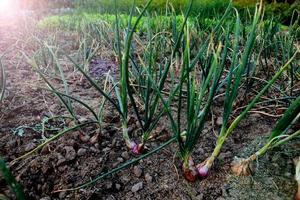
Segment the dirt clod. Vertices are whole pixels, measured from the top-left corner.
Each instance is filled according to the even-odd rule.
[[[142,189],[143,189],[143,182],[138,182],[140,183],[135,183],[137,184],[133,185],[131,190],[133,193],[137,192]]]
[[[65,155],[65,157],[66,161],[70,161],[74,160],[76,156],[76,152],[72,146],[67,146],[64,148],[66,152]]]
[[[221,126],[223,123],[223,117],[218,117],[216,121],[216,125]]]
[[[84,148],[80,148],[77,153],[78,156],[84,156],[86,154],[87,150]]]
[[[125,152],[122,152],[121,156],[125,159],[128,160],[129,158],[129,153],[127,151],[123,151]]]
[[[137,166],[134,166],[134,167],[133,171],[135,176],[139,178],[139,176],[140,178],[143,172],[141,168]]]
[[[147,183],[151,183],[153,179],[153,177],[148,173],[145,174],[145,179]]]

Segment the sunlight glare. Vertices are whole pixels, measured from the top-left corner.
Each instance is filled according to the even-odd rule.
[[[17,10],[17,2],[14,0],[0,0],[0,16],[5,16],[14,14]]]

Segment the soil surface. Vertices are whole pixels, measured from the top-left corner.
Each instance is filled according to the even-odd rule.
[[[223,148],[221,154],[215,164],[210,175],[207,179],[190,183],[183,178],[181,170],[178,165],[177,150],[176,144],[172,144],[152,156],[140,161],[135,165],[125,169],[93,185],[80,190],[54,193],[53,191],[79,186],[94,177],[134,158],[128,151],[121,136],[121,127],[118,116],[108,103],[106,109],[101,129],[93,125],[66,134],[44,147],[39,151],[12,165],[11,169],[19,182],[23,185],[27,199],[49,200],[53,199],[112,199],[195,199],[199,200],[246,199],[287,199],[291,199],[296,191],[296,185],[292,160],[299,152],[278,151],[276,149],[260,160],[254,176],[250,177],[236,177],[230,174],[230,166],[235,156],[246,157],[257,150],[257,144],[263,144],[265,136],[273,127],[276,119],[257,114],[251,114],[242,122]],[[9,163],[14,159],[33,149],[47,137],[51,136],[66,127],[70,127],[73,123],[66,118],[48,118],[66,115],[66,111],[54,95],[40,88],[46,86],[28,63],[24,55],[32,56],[34,51],[39,47],[35,45],[30,45],[35,34],[45,38],[51,37],[53,33],[36,30],[34,20],[28,23],[21,17],[13,20],[8,23],[3,18],[0,22],[0,53],[7,51],[3,58],[7,74],[7,89],[4,102],[0,104],[0,154]],[[65,60],[60,60],[72,93],[93,107],[98,105],[102,98],[79,73],[75,72],[70,62]],[[206,124],[194,154],[195,162],[202,162],[209,156],[213,149],[220,126],[218,119],[221,115],[220,103],[216,100],[213,114]],[[97,77],[101,76],[109,70],[113,73],[117,72],[113,52],[101,54],[94,59],[89,66],[91,74]],[[59,44],[72,55],[76,49],[76,33],[63,33],[57,33]],[[171,137],[170,127],[166,124],[160,124],[157,131],[164,131],[164,135],[148,144],[149,150],[157,147]],[[13,198],[3,179],[0,179],[0,192]],[[75,111],[81,116],[83,121],[92,118],[84,108],[79,108]],[[58,88],[64,89],[60,80],[53,77],[52,83]],[[131,130],[135,129],[135,117],[132,116]],[[50,119],[43,130],[42,122],[46,119]],[[138,138],[138,131],[133,131],[133,135]],[[288,145],[298,145],[292,143]]]

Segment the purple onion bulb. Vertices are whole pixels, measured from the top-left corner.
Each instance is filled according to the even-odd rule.
[[[197,167],[198,173],[201,178],[205,178],[208,177],[209,172],[209,168],[205,165],[201,166],[199,166]]]

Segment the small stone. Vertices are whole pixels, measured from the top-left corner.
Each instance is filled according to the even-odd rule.
[[[109,181],[109,182],[105,184],[106,189],[112,189],[113,185],[113,183]]]
[[[152,161],[151,160],[147,160],[146,163],[147,165],[151,165],[152,163]]]
[[[129,153],[126,151],[124,151],[121,155],[124,159],[128,160],[129,158]]]
[[[79,137],[82,142],[88,142],[90,140],[90,136],[82,133],[79,135]]]
[[[65,199],[66,195],[66,192],[60,192],[59,195],[59,199]]]
[[[293,176],[292,173],[288,172],[286,172],[285,171],[284,176],[288,177],[292,177]]]
[[[134,166],[134,167],[133,171],[135,176],[138,177],[140,177],[141,176],[143,171],[142,170],[142,169],[137,166]]]
[[[71,147],[75,146],[76,142],[76,141],[72,139],[68,139],[67,142],[68,147],[69,146],[73,146]]]
[[[98,143],[94,144],[95,148],[100,149],[100,145],[101,144]]]
[[[218,117],[216,121],[216,123],[219,127],[220,126],[223,124],[223,117]]]
[[[147,183],[151,183],[153,179],[151,175],[148,173],[145,174],[145,179]]]
[[[225,152],[220,153],[219,158],[221,160],[225,160],[226,158],[230,158],[232,155],[233,154],[229,151]]]
[[[115,186],[117,190],[120,190],[121,189],[121,185],[120,184],[116,184]]]
[[[201,194],[197,195],[196,198],[198,200],[203,200],[204,196],[202,192]]]
[[[132,187],[131,191],[135,193],[136,192],[137,192],[142,189],[143,189],[143,182],[140,182],[136,184],[132,186]]]
[[[59,166],[58,169],[59,172],[65,172],[67,168],[67,166],[65,165],[63,166]]]
[[[89,139],[91,140],[89,140],[91,144],[96,144],[98,142],[99,134],[95,134],[92,138]]]
[[[26,152],[29,151],[33,150],[36,146],[34,143],[30,143],[26,145],[25,150]]]
[[[116,152],[114,151],[110,151],[109,154],[110,157],[115,157],[116,156]]]
[[[115,200],[116,198],[112,195],[109,196],[104,199],[109,200]]]
[[[51,198],[49,197],[44,197],[39,200],[51,200]]]
[[[121,157],[120,157],[116,159],[118,160],[117,161],[120,163],[121,163],[125,160]]]
[[[196,152],[196,153],[201,155],[205,153],[205,151],[202,147],[198,147],[200,148],[197,148],[195,152]]]
[[[72,146],[67,146],[64,148],[66,152],[65,157],[65,158],[67,161],[71,161],[75,159],[76,155],[76,152]]]
[[[66,163],[66,159],[60,154],[58,154],[58,158],[57,165],[58,166],[64,163],[65,161]]]
[[[101,129],[99,128],[98,129],[97,128],[95,132],[97,132],[95,133],[99,135],[101,133]]]
[[[121,178],[122,183],[126,184],[131,180],[129,176],[127,175],[123,175]]]
[[[80,148],[77,153],[78,156],[82,156],[86,154],[87,150],[83,148]]]
[[[90,147],[90,150],[95,153],[99,153],[99,149],[97,149],[94,147]]]
[[[202,132],[204,133],[202,134],[207,134],[209,132],[208,128],[204,128]]]
[[[116,138],[115,137],[112,141],[111,146],[114,147],[115,147],[117,142]]]
[[[106,152],[108,152],[112,149],[108,147],[105,148],[101,151]]]
[[[112,167],[115,168],[121,163],[118,161],[114,163],[113,163]]]
[[[50,146],[46,145],[42,148],[41,153],[44,154],[48,154],[50,152],[49,147]]]

